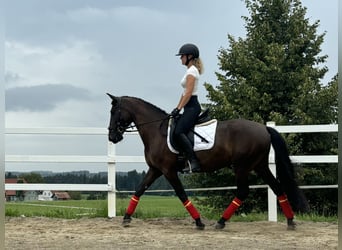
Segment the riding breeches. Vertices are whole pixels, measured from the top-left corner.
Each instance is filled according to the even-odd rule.
[[[182,115],[177,121],[174,133],[174,135],[176,138],[181,134],[187,134],[190,130],[190,129],[195,126],[196,120],[201,111],[201,107],[198,101],[198,100],[197,96],[192,96],[188,102],[184,107],[184,110]]]

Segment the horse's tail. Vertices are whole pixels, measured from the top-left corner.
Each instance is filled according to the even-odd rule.
[[[295,179],[294,168],[289,156],[288,147],[287,149],[286,143],[280,134],[274,129],[270,127],[266,127],[271,137],[271,142],[274,149],[275,154],[275,158],[277,177],[279,180],[282,188],[285,192],[294,211],[298,211],[303,212],[307,211],[308,207],[307,201],[303,193],[299,188]]]

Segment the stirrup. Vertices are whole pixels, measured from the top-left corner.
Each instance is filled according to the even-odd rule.
[[[194,165],[197,167],[193,168],[189,160],[187,161],[187,165],[183,170],[184,173],[196,173],[201,171],[201,169],[197,160],[193,160],[193,161],[197,161]]]

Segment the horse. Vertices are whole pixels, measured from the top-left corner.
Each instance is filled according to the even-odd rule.
[[[226,223],[240,206],[247,197],[249,192],[248,175],[253,170],[272,189],[287,220],[287,229],[295,229],[294,212],[306,210],[307,206],[306,199],[297,184],[294,175],[294,169],[290,159],[286,143],[279,133],[274,129],[253,121],[242,119],[234,119],[223,121],[218,121],[214,146],[210,149],[196,152],[201,168],[201,172],[212,172],[221,168],[228,167],[234,171],[237,189],[235,198],[231,202],[215,225],[215,229],[223,229]],[[111,100],[110,122],[108,129],[108,140],[115,144],[121,141],[125,132],[135,126],[143,142],[145,159],[149,168],[144,178],[131,197],[122,222],[125,227],[130,225],[133,215],[141,197],[154,181],[162,175],[166,178],[173,188],[176,194],[188,212],[195,221],[196,229],[202,230],[205,226],[201,220],[201,215],[189,199],[179,178],[180,164],[177,154],[170,151],[167,142],[167,129],[170,115],[155,105],[136,97],[123,96],[117,97],[107,93]],[[278,177],[276,179],[268,167],[270,146],[274,147],[276,168]]]

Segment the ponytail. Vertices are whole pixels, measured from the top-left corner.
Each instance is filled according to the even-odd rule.
[[[197,58],[193,59],[193,64],[198,70],[200,75],[201,74],[202,74],[204,70],[203,64],[200,58]]]

